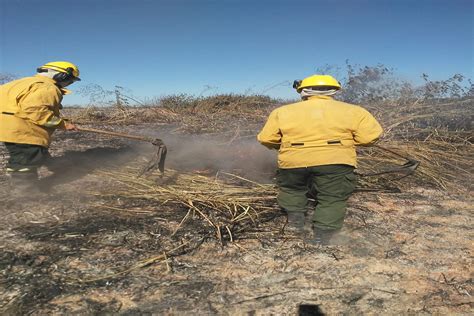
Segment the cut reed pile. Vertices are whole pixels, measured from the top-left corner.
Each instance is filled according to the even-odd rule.
[[[106,191],[100,193],[101,198],[108,198],[112,202],[121,201],[121,204],[107,203],[101,207],[114,210],[131,211],[144,204],[145,208],[139,207],[137,212],[141,212],[153,205],[152,211],[158,214],[165,213],[169,210],[176,215],[180,209],[184,215],[174,229],[172,236],[185,229],[189,221],[198,218],[205,227],[205,234],[213,235],[222,243],[244,237],[243,233],[257,227],[262,223],[281,215],[277,211],[275,190],[273,185],[263,185],[230,173],[218,173],[213,177],[201,175],[197,173],[183,173],[173,170],[168,170],[163,178],[157,175],[151,175],[145,178],[138,178],[139,169],[127,168],[122,171],[102,172],[101,175],[109,178],[120,184],[119,188],[114,188],[112,193]],[[190,228],[195,231],[196,226]]]

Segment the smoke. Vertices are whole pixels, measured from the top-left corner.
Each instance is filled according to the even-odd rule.
[[[198,171],[207,174],[217,173],[221,171],[236,174],[257,181],[271,182],[277,168],[276,159],[276,151],[272,151],[258,143],[255,137],[241,139],[237,139],[231,142],[229,140],[225,141],[220,137],[214,137],[206,135],[179,135],[168,133],[159,133],[161,138],[167,146],[168,152],[166,164],[166,168],[171,168],[180,171]],[[143,159],[152,157],[154,149],[155,150],[154,146],[143,144],[137,144],[133,146]],[[146,131],[146,135],[157,135],[158,131]]]
[[[133,160],[136,156],[132,147],[127,146],[118,148],[108,147],[99,147],[78,151],[70,150],[65,152],[62,156],[49,159],[43,167],[39,169],[40,179],[38,185],[42,191],[47,192],[53,187],[72,182],[91,174],[96,170],[102,170],[107,168],[116,167],[127,163]]]

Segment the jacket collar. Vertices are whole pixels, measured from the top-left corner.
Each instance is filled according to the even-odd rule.
[[[56,81],[54,79],[44,76],[37,74],[33,77],[38,78],[45,81],[50,82],[56,85]]]
[[[329,99],[329,100],[333,99],[333,96],[317,95],[313,96],[309,96],[306,100],[319,99]]]

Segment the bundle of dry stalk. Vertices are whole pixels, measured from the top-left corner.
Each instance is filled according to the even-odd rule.
[[[139,208],[135,209],[138,213],[147,212],[146,208],[154,207],[152,211],[158,213],[170,210],[176,214],[179,209],[184,210],[184,215],[174,229],[173,235],[183,228],[190,219],[198,217],[204,222],[211,233],[221,242],[232,241],[243,232],[281,214],[277,212],[274,186],[261,184],[233,174],[223,172],[215,174],[214,177],[204,176],[198,173],[181,173],[174,170],[167,170],[165,177],[161,178],[157,175],[150,175],[144,178],[138,177],[139,169],[130,167],[120,171],[101,172],[102,176],[108,177],[120,184],[119,188],[114,187],[113,192],[104,192],[100,193],[101,198],[110,197],[112,201],[122,201],[121,205],[112,205],[108,203],[100,207],[114,210],[129,211],[134,212],[133,205],[138,203]]]

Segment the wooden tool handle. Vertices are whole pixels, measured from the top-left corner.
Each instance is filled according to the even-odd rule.
[[[153,142],[154,140],[153,138],[142,136],[133,135],[122,133],[109,131],[96,129],[91,128],[77,127],[76,125],[78,131],[90,132],[94,133],[107,135],[114,136],[131,139],[136,140],[149,142]]]

